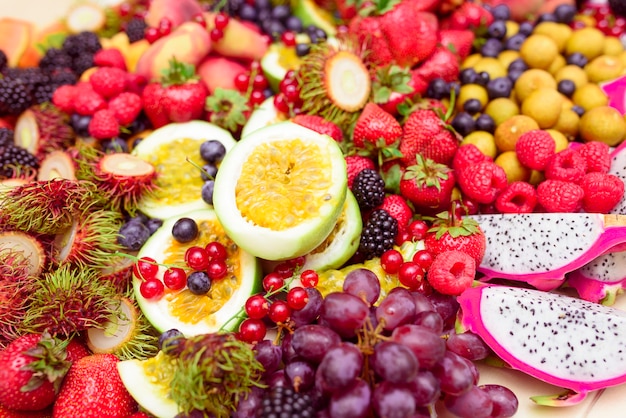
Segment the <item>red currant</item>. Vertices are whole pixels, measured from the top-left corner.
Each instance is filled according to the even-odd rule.
[[[224,35],[222,30],[215,28],[213,28],[210,32],[210,37],[212,41],[217,42],[222,39]]]
[[[426,235],[429,228],[428,224],[423,220],[413,220],[409,225],[408,230],[414,240],[420,240],[424,239]]]
[[[255,343],[261,341],[265,337],[267,330],[265,324],[260,319],[246,318],[240,325],[238,334],[240,339],[245,342],[250,343]]]
[[[250,95],[250,97],[249,101],[252,106],[259,105],[264,102],[266,98],[263,92],[258,90],[253,90]]]
[[[245,72],[243,72],[236,75],[234,80],[234,84],[237,89],[241,92],[245,92],[247,91],[249,86],[250,78],[249,74]]]
[[[289,290],[287,294],[287,298],[286,298],[288,306],[293,310],[299,310],[305,307],[308,302],[308,293],[303,287],[297,286]]]
[[[150,257],[142,257],[134,264],[133,269],[133,274],[138,278],[142,280],[146,280],[151,279],[155,277],[158,271],[158,265],[154,259]]]
[[[316,271],[311,269],[307,269],[307,270],[302,271],[300,275],[300,280],[303,286],[309,288],[311,288],[316,287],[319,281],[319,277],[317,272]]]
[[[153,278],[143,281],[140,285],[140,292],[143,297],[148,300],[157,300],[161,298],[164,293],[164,285],[159,279]]]
[[[289,112],[289,105],[283,93],[281,92],[275,95],[274,94],[273,101],[274,107],[280,112],[286,114]]]
[[[197,270],[202,270],[206,269],[209,264],[210,258],[208,254],[204,248],[197,246],[192,246],[187,249],[185,253],[185,261],[188,266],[192,269]]]
[[[205,249],[212,260],[226,260],[228,255],[226,249],[223,244],[216,241],[212,241],[206,245]]]
[[[394,249],[391,249],[384,252],[380,258],[380,262],[383,269],[386,273],[393,274],[397,273],[399,271],[400,267],[404,261],[402,254],[398,251]]]
[[[265,317],[268,313],[269,309],[269,304],[267,300],[260,294],[256,294],[249,297],[245,304],[244,309],[248,317],[256,319],[261,319]]]
[[[262,282],[264,290],[267,292],[276,291],[284,286],[284,280],[282,276],[275,272],[271,272],[264,277]]]
[[[411,240],[411,234],[405,229],[401,229],[403,230],[399,230],[396,236],[395,241],[396,245],[400,246],[405,242]]]
[[[300,96],[300,92],[298,86],[294,84],[286,85],[283,92],[287,101],[291,103],[295,103],[299,100]]]
[[[276,300],[270,305],[268,313],[268,318],[275,323],[284,323],[288,321],[291,315],[291,310],[287,304],[287,303],[281,300]]]
[[[288,262],[294,269],[297,268],[301,267],[305,264],[306,258],[305,256],[301,256],[288,260]]]
[[[296,36],[294,32],[292,31],[285,31],[281,36],[281,40],[285,46],[290,47],[292,47],[296,45]]]
[[[275,266],[273,271],[278,274],[284,279],[289,278],[293,275],[293,267],[290,263],[285,261],[280,263]]]
[[[417,290],[421,284],[424,274],[422,268],[416,263],[412,261],[408,261],[401,265],[398,273],[398,279],[402,285],[406,286],[411,290]]]
[[[172,29],[172,22],[167,18],[162,18],[159,22],[158,27],[158,31],[161,37],[162,36],[166,36],[170,34]]]
[[[187,278],[186,274],[184,270],[180,268],[173,267],[167,269],[164,273],[163,277],[163,281],[166,287],[172,290],[181,290],[186,286]]]
[[[215,24],[215,28],[222,30],[228,25],[229,21],[229,15],[223,12],[219,12],[215,17],[214,24]]]
[[[289,86],[293,85],[297,87],[298,82],[294,79],[285,77],[279,83],[279,91],[284,94],[286,91],[287,86]]]
[[[157,28],[153,27],[149,27],[145,29],[144,35],[145,39],[151,44],[152,44],[158,40],[161,36]]]
[[[130,13],[132,9],[132,5],[126,1],[119,6],[119,15],[123,17],[128,16]]]
[[[208,277],[212,280],[218,280],[224,278],[228,272],[228,268],[226,264],[223,260],[211,260],[208,265],[207,270]]]
[[[256,90],[263,91],[268,85],[268,81],[264,74],[260,73],[259,73],[254,76],[252,83],[253,83],[253,89]]]
[[[260,62],[255,60],[255,61],[250,62],[249,68],[251,73],[256,73],[262,71],[262,68]]]
[[[433,261],[433,254],[426,250],[419,250],[413,255],[412,260],[418,264],[424,271],[428,271]]]
[[[203,14],[201,13],[199,13],[192,16],[192,21],[197,23],[201,25],[202,27],[206,28],[206,21]]]

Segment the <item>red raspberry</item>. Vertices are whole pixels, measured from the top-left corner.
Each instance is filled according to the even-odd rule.
[[[608,144],[598,141],[590,141],[577,148],[577,153],[583,156],[586,162],[586,166],[587,172],[597,172],[606,173],[609,171],[611,163],[610,148]]]
[[[582,178],[586,171],[586,163],[585,158],[573,149],[567,148],[553,155],[548,162],[545,168],[545,175],[546,179],[559,180],[570,182],[578,182]]]
[[[95,112],[88,126],[88,128],[90,135],[97,139],[106,139],[116,137],[119,133],[120,127],[112,111],[105,109]]]
[[[398,223],[398,227],[399,231],[405,231],[414,214],[406,201],[402,196],[393,194],[385,196],[382,204],[374,209],[385,209]]]
[[[116,96],[124,91],[126,86],[126,72],[118,68],[112,67],[100,67],[90,76],[89,81],[93,87],[94,91],[106,98],[110,98]]]
[[[355,177],[364,169],[375,169],[375,165],[373,161],[369,158],[363,156],[357,155],[350,155],[345,157],[347,168],[347,173],[348,187],[351,188]]]
[[[496,198],[496,197],[508,184],[505,171],[501,167],[490,161],[486,161],[480,163],[474,164],[461,171],[458,176],[458,183],[464,195],[476,202],[483,204],[491,204]]]
[[[81,115],[93,115],[96,111],[107,108],[107,104],[105,100],[102,96],[91,89],[86,87],[77,85],[77,92],[74,104],[75,112]]]
[[[542,130],[531,130],[521,135],[515,145],[516,154],[521,164],[531,169],[538,170],[544,170],[549,160],[555,153],[555,143],[550,134]]]
[[[343,142],[343,134],[338,125],[318,115],[310,115],[300,114],[292,118],[292,122],[308,128],[322,134],[325,134],[331,137],[337,142]]]
[[[78,90],[74,85],[62,85],[55,90],[52,97],[52,101],[55,106],[64,112],[69,114],[74,112],[75,108],[75,104],[74,104]]]
[[[140,96],[134,93],[128,92],[124,92],[109,101],[108,107],[111,111],[120,125],[128,125],[133,122],[142,110],[142,100]]]
[[[135,73],[126,73],[126,85],[125,90],[131,92],[138,93],[136,94],[141,94],[143,90],[147,83],[147,79],[143,76]]]
[[[624,195],[624,183],[620,178],[612,174],[596,172],[590,172],[585,175],[579,183],[582,188],[584,193],[582,204],[583,210],[590,213],[609,213],[620,201]]]
[[[485,161],[492,161],[491,157],[486,155],[477,147],[473,144],[469,143],[463,145],[458,148],[456,152],[452,161],[452,167],[455,171],[459,172],[465,168],[471,165]]]
[[[108,48],[100,50],[93,56],[94,64],[99,67],[113,67],[118,68],[125,71],[127,70],[126,63],[123,54],[116,48]]]
[[[498,212],[503,213],[532,213],[537,203],[537,197],[535,188],[530,183],[522,181],[515,181],[507,185],[507,186],[497,197],[495,201],[495,206]]]
[[[578,212],[581,207],[584,194],[582,187],[575,183],[561,180],[548,179],[540,183],[537,187],[537,199],[539,204],[548,212],[558,212],[571,213]]]
[[[435,257],[428,271],[427,279],[429,283],[434,289],[443,294],[450,295],[459,295],[465,290],[469,288],[473,282],[476,272],[476,263],[473,257],[461,251],[455,250],[451,250],[442,252]]]

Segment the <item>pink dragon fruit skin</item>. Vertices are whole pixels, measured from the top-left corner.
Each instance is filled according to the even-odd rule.
[[[604,254],[595,259],[591,262],[567,275],[567,284],[576,290],[581,298],[596,303],[602,303],[606,305],[613,305],[618,292],[626,287],[626,251],[622,250]]]
[[[620,178],[621,180],[626,182],[626,141],[624,141],[616,148],[611,152],[611,165],[609,171],[610,174],[613,174]],[[611,213],[620,214],[626,215],[626,193],[615,207],[611,211]]]
[[[460,326],[480,336],[496,355],[512,368],[553,385],[575,392],[564,402],[571,404],[581,400],[588,392],[626,383],[626,312],[613,308],[555,293],[544,292],[537,290],[487,284],[468,289],[457,298],[461,309],[459,317]],[[544,404],[560,405],[557,398],[538,397],[533,399]]]
[[[486,281],[498,278],[525,282],[540,290],[553,290],[563,284],[566,274],[583,266],[615,246],[626,243],[626,216],[588,213],[533,213],[529,214],[490,214],[470,216],[479,222],[487,241],[485,256],[476,270],[485,276],[480,279]]]

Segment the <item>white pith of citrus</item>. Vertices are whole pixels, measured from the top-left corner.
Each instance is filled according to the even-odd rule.
[[[214,208],[219,219],[230,238],[247,251],[258,257],[269,260],[287,259],[307,254],[323,242],[333,229],[343,207],[347,191],[347,179],[345,159],[340,148],[332,138],[291,122],[281,122],[260,129],[241,139],[225,157],[216,176],[214,194]],[[267,221],[266,225],[257,221],[253,217]]]
[[[140,290],[141,280],[134,276],[133,280],[134,290],[138,305],[146,317],[155,328],[161,332],[171,329],[179,329],[186,337],[202,334],[216,332],[222,329],[229,331],[236,330],[241,320],[234,318],[249,297],[259,290],[261,270],[257,259],[253,256],[240,248],[237,252],[239,265],[238,284],[234,290],[229,288],[228,292],[232,292],[227,300],[216,300],[216,303],[222,303],[221,307],[209,315],[204,315],[197,321],[184,320],[178,315],[173,312],[174,306],[173,301],[184,292],[190,293],[185,290],[173,292],[168,290],[165,295],[158,300],[147,300],[141,294]],[[219,222],[213,209],[204,209],[169,218],[162,225],[148,240],[137,255],[139,257],[151,257],[158,263],[169,262],[171,247],[178,245],[172,235],[172,228],[178,219],[185,217],[193,219],[198,223],[205,221]],[[212,303],[211,294],[203,295],[189,295],[184,298],[194,303],[194,298],[199,298],[198,303]],[[195,245],[204,247],[211,241],[200,237],[192,242],[184,244],[184,248]],[[166,267],[160,266],[156,277],[162,280]],[[178,267],[184,267],[184,255],[175,261]],[[187,268],[188,275],[193,270]],[[218,286],[217,282],[213,282],[212,286]]]
[[[157,188],[155,192],[142,197],[138,205],[140,210],[150,217],[163,219],[194,210],[203,209],[212,207],[201,198],[201,172],[185,159],[189,158],[200,166],[204,165],[199,153],[200,145],[207,140],[217,140],[221,142],[228,152],[236,143],[230,132],[208,122],[202,121],[192,121],[183,123],[171,123],[152,132],[134,147],[132,154],[154,165],[157,174],[155,182]],[[193,140],[191,143],[183,143],[182,140]]]

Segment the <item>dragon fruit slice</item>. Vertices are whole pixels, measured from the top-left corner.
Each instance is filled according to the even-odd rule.
[[[626,142],[624,142],[621,144],[611,152],[611,163],[609,173],[615,175],[619,178],[626,183]],[[620,214],[626,215],[626,193],[615,207],[611,211],[611,213]]]
[[[477,270],[484,274],[484,280],[499,278],[526,282],[536,288],[542,290],[552,290],[560,286],[565,280],[565,274],[583,266],[616,245],[626,242],[626,216],[612,214],[608,215],[591,213],[532,213],[530,214],[488,214],[471,216],[478,222],[486,237],[486,251],[482,261]]]
[[[576,290],[581,298],[596,303],[601,303],[607,305],[612,305],[615,301],[618,292],[626,287],[626,251],[610,252],[600,256],[584,266],[568,274],[566,283]]]
[[[536,290],[495,285],[481,285],[467,290],[457,298],[461,308],[460,326],[479,335],[495,354],[511,367],[550,384],[575,392],[562,399],[569,404],[582,400],[587,392],[626,383],[626,312],[610,307],[559,294]],[[549,403],[546,397],[533,398],[536,402]],[[552,399],[552,405],[559,404],[558,397]]]

